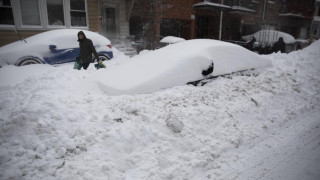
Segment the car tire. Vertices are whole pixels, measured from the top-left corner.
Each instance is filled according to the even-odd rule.
[[[19,59],[17,64],[15,65],[19,66],[23,66],[33,64],[41,64],[42,62],[39,58],[31,56],[27,57],[24,57]]]
[[[108,56],[104,55],[99,55],[99,60],[104,61],[110,60],[110,58]],[[96,58],[94,58],[94,61],[96,61]]]

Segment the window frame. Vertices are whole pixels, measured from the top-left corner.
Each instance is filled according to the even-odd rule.
[[[69,0],[69,13],[70,19],[69,17],[70,23],[70,27],[75,28],[81,28],[88,27],[89,22],[88,21],[88,12],[87,7],[88,9],[87,4],[87,0],[83,0],[85,1],[85,9],[84,11],[82,10],[72,10],[71,8],[71,1]],[[71,17],[71,13],[72,11],[75,12],[85,12],[86,14],[86,26],[72,26]]]
[[[42,25],[23,25],[22,20],[22,16],[20,4],[20,0],[10,0],[13,13],[14,25],[1,25],[0,23],[0,30],[43,30],[64,29],[75,28],[79,29],[88,30],[89,29],[88,6],[87,0],[83,0],[85,1],[86,24],[86,26],[72,26],[71,23],[71,13],[70,0],[63,0],[63,5],[64,21],[65,21],[63,26],[53,25],[49,25],[48,19],[47,4],[47,0],[38,0],[39,8],[40,20],[40,24]]]
[[[41,8],[40,1],[42,0],[38,0],[39,15],[40,21],[40,25],[24,25],[23,22],[22,17],[21,6],[20,1],[24,1],[22,0],[18,0],[19,7],[18,5],[19,11],[18,9],[19,18],[21,21],[21,28],[41,28],[43,27],[42,22],[42,17]]]
[[[49,19],[47,7],[47,0],[45,0],[45,9],[47,16],[46,15],[47,24],[47,28],[50,29],[63,28],[67,28],[67,22],[66,11],[67,7],[65,1],[67,0],[62,0],[63,10],[64,25],[50,25],[49,23]]]
[[[0,24],[0,28],[10,28],[15,27],[16,21],[14,13],[13,3],[12,0],[10,0],[11,6],[9,6],[1,5],[0,7],[9,8],[11,8],[13,17],[14,24]]]

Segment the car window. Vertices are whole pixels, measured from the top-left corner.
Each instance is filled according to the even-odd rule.
[[[75,36],[69,35],[62,35],[58,37],[53,39],[52,41],[57,47],[57,49],[64,49],[71,48],[75,48],[79,47],[79,42],[76,40],[78,40],[76,34]]]

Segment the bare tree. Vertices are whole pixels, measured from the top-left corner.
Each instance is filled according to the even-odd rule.
[[[160,29],[160,25],[162,17],[163,11],[163,6],[168,6],[172,0],[136,0],[131,15],[130,22],[130,26],[132,30],[131,32],[137,36],[142,38],[143,40],[143,48],[154,49],[156,48],[157,44],[155,44],[159,41]]]

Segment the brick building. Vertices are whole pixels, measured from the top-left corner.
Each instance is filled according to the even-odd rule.
[[[152,23],[145,18],[140,19],[141,24],[140,31],[144,32],[139,34],[152,45],[144,46],[150,48],[155,48],[162,37],[171,35],[181,37],[186,39],[203,38],[219,39],[221,35],[221,40],[240,40],[242,35],[246,35],[251,34],[262,29],[279,30],[290,34],[297,38],[308,38],[312,20],[315,0],[298,1],[294,0],[160,0],[156,3],[150,5],[149,9],[153,9],[153,13],[146,16],[152,19]],[[130,20],[130,29],[137,24],[132,22],[138,22],[138,16],[133,15]],[[133,11],[137,11],[142,12],[141,7],[143,5],[136,1]],[[221,12],[223,12],[222,26],[220,29],[220,18]],[[140,3],[148,4],[149,0],[140,0]],[[129,32],[135,35],[137,32]],[[133,28],[137,30],[140,28]],[[152,36],[152,38],[145,36]]]
[[[313,0],[306,0],[302,1],[292,0],[282,0],[281,3],[279,14],[279,30],[285,32],[286,32],[292,35],[296,38],[300,38],[304,39],[309,38],[309,34],[311,29],[311,25],[314,13],[314,7],[315,1]]]

